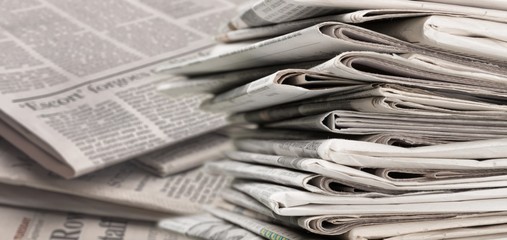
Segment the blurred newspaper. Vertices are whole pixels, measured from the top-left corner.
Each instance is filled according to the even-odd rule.
[[[32,1],[21,4],[14,0],[2,1],[0,20],[0,45],[3,61],[0,66],[0,101],[1,135],[48,169],[66,178],[73,178],[161,148],[182,140],[222,127],[226,124],[223,115],[203,112],[197,108],[203,97],[198,95],[169,99],[156,91],[156,85],[167,77],[154,74],[152,70],[157,64],[192,53],[193,57],[201,56],[203,51],[214,44],[210,36],[215,33],[220,23],[235,13],[236,3],[227,1],[208,1],[198,8],[193,1],[166,2],[129,0],[119,1],[81,1],[77,2],[57,1]],[[180,4],[190,4],[192,11],[178,11]]]
[[[374,9],[372,10],[363,10],[336,15],[325,16],[280,23],[273,25],[252,28],[238,29],[231,30],[215,37],[218,41],[227,42],[232,42],[263,38],[279,36],[284,34],[303,29],[322,22],[334,21],[354,24],[398,18],[409,18],[432,15],[436,14],[441,15],[457,15],[441,12],[422,10],[383,9]]]
[[[286,22],[340,12],[346,12],[355,10],[376,9],[399,9],[402,13],[408,10],[421,10],[459,14],[474,18],[482,19],[500,22],[507,22],[505,17],[507,8],[505,2],[492,0],[478,3],[470,3],[473,1],[429,1],[393,0],[361,1],[333,1],[311,0],[259,0],[248,9],[230,21],[229,25],[231,29],[270,25],[276,23]]]
[[[49,239],[53,240],[62,239],[111,239],[134,240],[144,239],[163,240],[169,239],[174,240],[189,240],[194,239],[176,233],[158,229],[156,225],[150,222],[134,221],[119,218],[101,217],[96,217],[73,213],[61,213],[38,210],[15,208],[0,206],[0,223],[2,227],[2,235],[4,239],[29,239],[38,240]]]
[[[203,163],[219,159],[224,156],[224,152],[232,149],[233,147],[231,140],[225,136],[215,133],[211,133],[191,139],[175,144],[165,151],[157,151],[138,157],[136,161],[138,166],[162,177],[186,171],[201,166]]]
[[[220,72],[241,70],[249,68],[285,64],[308,61],[327,60],[343,52],[352,51],[371,51],[385,53],[407,53],[412,52],[424,54],[467,64],[471,66],[480,66],[486,69],[492,69],[505,72],[505,70],[476,60],[472,61],[468,58],[459,57],[455,54],[448,54],[442,51],[438,52],[362,27],[334,21],[327,21],[296,31],[280,36],[272,38],[232,50],[218,53],[196,59],[191,59],[181,63],[167,63],[157,68],[157,72],[162,73],[192,75],[200,75]]]
[[[202,239],[215,240],[260,240],[264,238],[258,236],[251,232],[240,227],[236,226],[221,219],[213,216],[210,214],[201,214],[199,215],[192,215],[169,218],[159,221],[158,227],[183,234],[187,236],[198,237]]]
[[[219,200],[218,195],[221,189],[229,185],[231,177],[211,175],[199,169],[186,172],[165,178],[160,178],[140,169],[130,162],[125,163],[71,180],[66,180],[54,175],[39,166],[1,139],[0,144],[0,182],[4,184],[26,187],[99,201],[111,204],[116,204],[125,208],[144,209],[146,214],[150,211],[155,213],[154,218],[162,213],[195,213],[201,210],[203,205],[215,205]]]

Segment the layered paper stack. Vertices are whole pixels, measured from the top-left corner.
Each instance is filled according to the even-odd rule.
[[[158,89],[169,95],[203,92],[213,94],[200,105],[203,110],[228,113],[230,125],[248,125],[248,129],[234,129],[230,134],[236,138],[236,151],[229,152],[226,160],[207,164],[207,169],[216,174],[233,176],[236,180],[222,196],[227,203],[218,208],[209,208],[210,215],[164,220],[160,225],[176,231],[181,221],[192,222],[198,227],[199,219],[219,218],[236,228],[243,228],[268,239],[321,239],[325,236],[353,239],[499,239],[506,237],[507,193],[507,34],[507,3],[500,1],[372,1],[367,2],[302,0],[270,1],[259,1],[229,22],[229,31],[216,38],[224,43],[215,53],[207,57],[157,68],[158,73],[182,76],[179,80],[164,82]]]

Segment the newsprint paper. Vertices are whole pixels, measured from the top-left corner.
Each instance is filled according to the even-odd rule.
[[[1,135],[21,149],[45,167],[66,178],[73,178],[170,144],[223,126],[225,122],[222,115],[203,112],[196,108],[203,96],[168,99],[155,91],[158,81],[164,79],[149,71],[158,63],[207,48],[213,44],[211,35],[216,33],[220,22],[234,14],[236,3],[216,0],[203,2],[187,1],[147,1],[133,0],[111,1],[94,0],[88,1],[61,1],[49,0],[27,1],[8,0],[0,2],[0,102]]]

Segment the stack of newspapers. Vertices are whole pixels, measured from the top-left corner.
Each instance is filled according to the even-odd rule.
[[[206,111],[227,113],[230,124],[242,124],[249,127],[231,129],[230,134],[236,138],[236,150],[228,153],[226,160],[206,164],[206,169],[212,173],[234,177],[235,181],[221,194],[225,202],[218,207],[209,207],[206,214],[167,219],[159,223],[163,227],[190,235],[202,236],[201,231],[208,228],[230,229],[228,233],[211,239],[320,239],[337,237],[350,239],[507,239],[507,2],[491,0],[485,1],[425,1],[387,0],[371,1],[263,0],[255,3],[229,22],[229,31],[216,38],[223,43],[209,56],[157,68],[159,73],[181,76],[160,85],[159,90],[171,96],[187,93],[213,93],[200,106]]]

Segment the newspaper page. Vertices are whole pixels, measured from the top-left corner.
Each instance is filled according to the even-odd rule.
[[[165,73],[189,75],[196,75],[258,67],[306,61],[327,60],[342,52],[357,50],[372,51],[394,53],[406,53],[416,49],[423,51],[427,50],[389,36],[360,27],[337,22],[324,22],[307,28],[277,37],[255,43],[240,49],[196,59],[177,64],[165,64],[155,70],[160,73]]]
[[[209,47],[214,43],[210,36],[215,34],[220,23],[235,13],[235,2],[213,0],[203,3],[192,0],[172,2],[164,2],[152,0],[94,1],[65,1],[43,0],[22,2],[10,0],[3,1],[0,7],[0,44],[2,60],[0,67],[0,99],[2,103],[0,115],[3,121],[41,149],[54,157],[55,161],[40,162],[48,169],[55,169],[58,174],[67,178],[72,178],[196,135],[213,130],[225,124],[223,116],[199,111],[197,107],[203,96],[169,99],[154,90],[161,77],[150,71],[159,63]]]
[[[445,89],[451,91],[494,99],[505,99],[507,95],[506,90],[506,74],[493,72],[485,74],[480,71],[466,71],[466,64],[455,64],[450,68],[444,66],[423,64],[425,63],[416,59],[436,59],[436,57],[429,56],[422,54],[409,54],[405,55],[387,54],[363,51],[364,52],[346,52],[323,64],[311,69],[311,70],[334,74],[341,77],[369,82],[391,83],[428,89]],[[371,70],[363,70],[363,67],[367,67]],[[453,62],[444,60],[444,62]],[[462,68],[458,67],[464,65]]]
[[[395,215],[365,215],[361,216],[351,215],[328,215],[293,217],[281,216],[277,215],[259,202],[244,194],[235,190],[228,189],[223,193],[224,200],[251,210],[261,213],[274,219],[282,221],[281,224],[294,224],[313,233],[324,235],[346,235],[349,231],[362,226],[374,225],[391,224],[399,222],[420,222],[423,224],[428,221],[447,219],[451,220],[455,218],[463,218],[482,217],[494,215],[496,213],[472,214],[464,214],[458,215],[453,213],[445,214]]]
[[[218,161],[220,162],[210,163],[205,165],[207,169],[214,173],[226,175],[241,179],[251,179],[261,181],[265,181],[284,185],[286,186],[299,187],[311,192],[330,195],[339,194],[347,189],[342,189],[339,187],[341,183],[332,178],[325,177],[320,175],[306,173],[282,168],[277,168],[231,161]]]
[[[205,135],[190,139],[174,145],[164,151],[158,151],[138,157],[136,162],[140,167],[163,177],[181,172],[201,166],[203,163],[219,159],[223,157],[225,152],[233,149],[232,141],[225,136],[215,133],[210,133]]]
[[[152,211],[140,208],[90,199],[88,198],[48,191],[40,190],[34,188],[4,184],[0,184],[0,204],[16,207],[38,209],[60,212],[71,212],[97,216],[121,218],[141,221],[156,221],[171,216],[172,214],[156,211]]]
[[[429,2],[433,2],[444,3],[449,4],[466,6],[470,6],[488,9],[507,10],[507,4],[505,1],[501,0],[484,0],[480,1],[466,0],[426,0]]]
[[[488,212],[496,212],[505,211],[507,207],[505,203],[506,193],[505,188],[481,190],[473,190],[461,192],[411,193],[407,194],[390,196],[371,192],[365,193],[348,193],[341,196],[329,196],[307,192],[301,190],[273,184],[253,182],[242,182],[233,184],[234,188],[249,195],[266,206],[279,215],[286,216],[346,215],[350,214],[355,215],[371,215],[380,214],[403,215],[410,214],[414,215],[423,214],[467,213]]]
[[[388,113],[403,115],[408,114],[427,117],[451,115],[460,118],[480,119],[487,115],[489,120],[500,121],[505,118],[507,107],[499,101],[486,101],[483,99],[466,94],[453,93],[434,90],[431,91],[421,88],[408,87],[395,84],[372,84],[361,87],[347,94],[333,94],[323,97],[315,98],[278,106],[273,106],[264,109],[242,113],[238,113],[231,116],[229,120],[233,122],[245,122],[262,123],[273,122],[323,113],[335,110],[349,110],[383,114]]]
[[[444,239],[461,239],[465,238],[472,239],[501,239],[507,237],[507,224],[497,224],[493,225],[489,225],[470,227],[462,227],[450,229],[433,231],[417,233],[398,236],[393,237],[389,238],[390,240],[413,239],[437,240]]]
[[[454,142],[468,141],[471,140],[453,136],[453,137],[446,136],[441,138],[437,136],[417,136],[410,134],[401,134],[393,133],[395,134],[387,133],[381,133],[379,134],[369,135],[361,137],[358,140],[377,143],[388,145],[392,145],[408,147],[426,146],[433,145],[444,144]]]
[[[158,225],[159,227],[183,234],[187,236],[196,237],[201,239],[216,240],[261,240],[262,238],[249,231],[220,219],[209,214],[201,214],[199,215],[194,215],[170,218],[165,219],[160,221]]]
[[[194,213],[200,211],[202,205],[213,205],[219,201],[220,190],[228,186],[231,179],[225,176],[219,176],[208,174],[200,169],[186,172],[165,178],[160,178],[138,168],[132,163],[128,162],[71,180],[62,179],[44,169],[11,147],[6,143],[2,141],[0,151],[0,182],[17,186],[23,186],[87,198],[111,203],[167,213]]]
[[[374,9],[370,10],[362,10],[336,15],[325,16],[280,23],[273,25],[252,28],[238,29],[231,30],[216,36],[216,40],[223,42],[231,42],[242,41],[261,38],[273,37],[285,34],[306,28],[319,23],[329,21],[335,21],[354,24],[398,18],[405,18],[418,17],[432,15],[458,15],[441,12],[424,10],[400,9]]]
[[[436,191],[474,189],[480,189],[506,186],[506,182],[507,178],[502,174],[503,170],[494,168],[478,170],[460,169],[454,169],[432,170],[413,168],[396,168],[388,169],[369,167],[356,168],[338,164],[321,159],[280,156],[260,154],[244,152],[231,152],[227,154],[230,159],[243,162],[281,167],[317,174],[327,178],[319,178],[327,181],[317,181],[312,183],[331,193],[338,194],[343,194],[347,192],[370,191],[389,194],[397,194],[405,192],[418,191]],[[257,178],[269,181],[273,179],[268,173],[263,173]],[[368,170],[363,172],[362,168]]]
[[[487,120],[483,120],[485,116],[476,118],[465,117],[461,119],[453,114],[432,116],[422,116],[391,114],[357,112],[336,110],[322,114],[277,122],[265,125],[265,127],[287,129],[297,129],[317,131],[326,131],[343,134],[361,135],[376,134],[385,132],[431,136],[460,136],[469,141],[497,138],[507,138],[507,126],[503,121]],[[367,100],[375,101],[374,99],[360,99]]]
[[[189,78],[181,76],[177,76],[176,79],[167,80],[158,85],[158,90],[171,97],[183,95],[202,93],[208,93],[215,94],[223,92],[248,83],[252,81],[269,75],[277,71],[289,68],[307,69],[322,63],[324,61],[312,61],[307,62],[279,65],[255,68],[242,70],[238,71],[221,73],[202,76],[191,77]]]
[[[218,94],[214,97],[204,102],[201,106],[202,109],[213,111],[239,112],[252,110],[293,101],[319,96],[330,93],[347,92],[351,90],[356,89],[361,82],[345,79],[335,76],[320,73],[312,71],[292,69],[285,69],[274,73],[244,85],[222,93]]]
[[[137,221],[132,221],[123,219],[103,217],[95,217],[72,213],[59,213],[46,211],[4,207],[0,205],[0,223],[2,227],[2,236],[6,239],[60,240],[67,239],[71,240],[80,239],[128,240],[150,239],[157,240],[191,240],[191,238],[169,231],[157,228],[156,224],[147,222]]]
[[[289,228],[276,225],[258,220],[242,215],[225,210],[217,208],[207,208],[206,210],[215,216],[237,225],[267,239],[276,239],[311,240],[316,240],[321,238],[308,235],[308,234]]]
[[[440,3],[434,3],[430,1],[391,0],[363,1],[336,1],[314,0],[260,0],[247,9],[238,16],[234,17],[229,23],[229,27],[233,29],[262,26],[271,24],[291,21],[325,15],[338,12],[347,12],[355,10],[374,9],[408,9],[446,12],[460,14],[475,18],[484,19],[501,22],[507,22],[505,18],[506,11],[479,8],[481,6],[486,5],[493,9],[497,5],[501,6],[505,4],[488,5],[489,1],[482,3],[476,7],[463,6]]]
[[[460,17],[438,16],[429,16],[410,19],[405,19],[394,22],[387,22],[379,23],[372,28],[377,31],[382,32],[400,39],[415,43],[435,49],[439,49],[469,56],[481,59],[485,59],[493,63],[497,63],[503,65],[507,65],[507,35],[504,31],[507,27],[505,23],[496,22]]]
[[[454,143],[443,144],[439,145],[408,148],[399,147],[361,141],[341,139],[320,140],[304,141],[300,140],[296,141],[260,140],[244,139],[235,141],[235,145],[239,150],[249,152],[287,156],[323,159],[347,166],[401,169],[399,168],[420,169],[503,169],[507,167],[507,162],[505,154],[505,139],[496,139]]]
[[[446,239],[444,238],[438,238],[443,236],[439,234],[439,230],[445,231],[447,233],[452,234],[453,229],[467,228],[472,229],[477,229],[478,234],[482,226],[501,226],[506,224],[506,218],[503,213],[482,214],[470,215],[461,217],[461,216],[451,219],[441,220],[421,221],[391,224],[391,223],[368,226],[364,226],[353,229],[346,235],[348,239],[389,239],[393,240],[410,239]],[[472,239],[478,239],[479,236],[476,236]],[[434,236],[433,233],[437,233]]]

